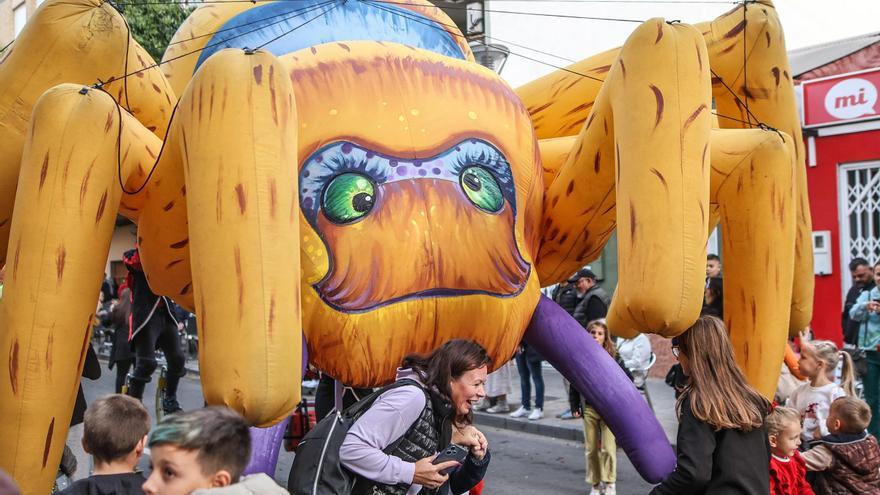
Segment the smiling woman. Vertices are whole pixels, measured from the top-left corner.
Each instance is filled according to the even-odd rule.
[[[488,444],[484,436],[471,425],[473,405],[486,395],[484,388],[490,359],[483,347],[471,341],[453,340],[444,344],[428,355],[408,355],[398,369],[397,380],[411,383],[391,389],[379,396],[369,409],[351,426],[340,449],[339,458],[344,466],[358,476],[353,493],[390,493],[405,494],[426,493],[465,493],[482,480],[489,463]],[[434,456],[451,441],[468,449],[468,455],[460,465],[456,460],[433,464]]]

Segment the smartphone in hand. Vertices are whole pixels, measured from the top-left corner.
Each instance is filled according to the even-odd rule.
[[[434,465],[449,461],[455,461],[462,465],[468,454],[468,450],[460,445],[451,442],[443,451],[441,451],[432,462]],[[446,475],[454,468],[442,470],[441,474]]]

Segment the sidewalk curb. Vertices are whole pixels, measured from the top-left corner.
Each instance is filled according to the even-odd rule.
[[[565,427],[554,425],[544,424],[537,421],[519,420],[507,417],[507,414],[491,414],[483,412],[474,412],[474,423],[479,425],[549,437],[567,441],[584,442],[584,436],[580,421],[575,422],[579,427]],[[677,446],[674,438],[670,443],[674,451],[677,451]]]
[[[580,421],[576,421],[577,427],[566,427],[544,424],[539,421],[519,420],[507,417],[507,414],[492,414],[476,412],[474,418],[476,424],[509,430],[522,432],[569,441],[583,442],[584,440],[582,428],[580,428]]]

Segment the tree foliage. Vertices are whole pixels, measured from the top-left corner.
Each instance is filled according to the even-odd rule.
[[[126,18],[130,27],[133,36],[157,62],[160,61],[171,38],[182,23],[194,9],[178,1],[172,0],[152,0],[142,3],[137,0],[120,6],[120,9]]]

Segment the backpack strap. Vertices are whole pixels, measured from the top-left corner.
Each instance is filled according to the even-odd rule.
[[[415,386],[423,390],[425,389],[416,381],[411,379],[402,379],[396,381],[377,390],[362,399],[343,411],[342,415],[351,419],[356,419],[369,409],[379,396],[390,390],[405,386]]]

